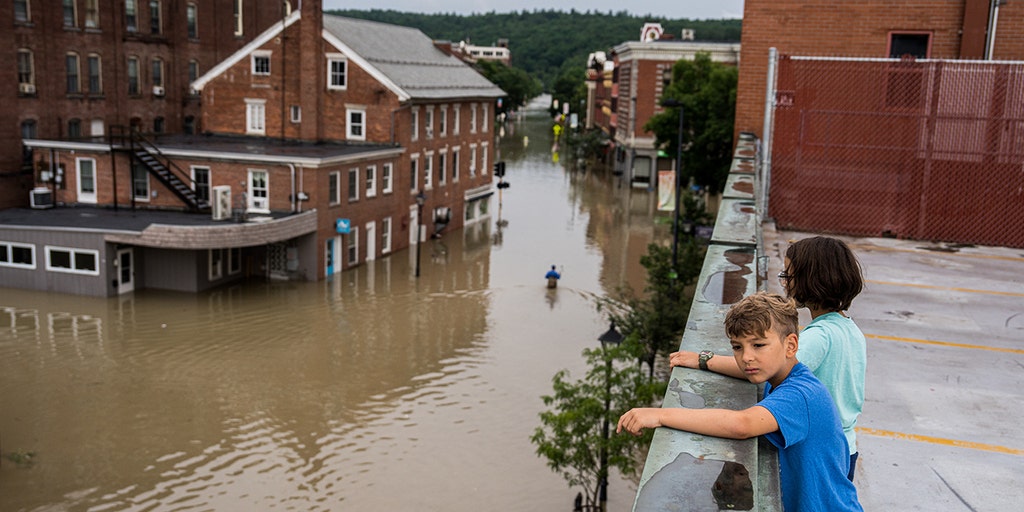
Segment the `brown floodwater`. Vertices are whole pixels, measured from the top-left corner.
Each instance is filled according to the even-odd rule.
[[[536,111],[503,130],[497,157],[506,160],[509,188],[494,200],[491,220],[422,245],[420,278],[413,277],[415,250],[397,253],[321,282],[250,282],[195,295],[145,290],[120,298],[96,299],[0,288],[0,451],[0,511],[313,510],[393,511],[570,510],[576,492],[537,455],[530,440],[554,373],[565,367],[576,377],[583,375],[582,349],[598,346],[597,337],[608,328],[593,301],[625,285],[642,290],[644,273],[638,262],[648,243],[668,237],[668,224],[653,222],[656,196],[595,173],[567,173],[553,154],[550,119]],[[614,474],[609,486],[609,510],[630,510],[636,484]],[[546,290],[543,275],[553,263],[563,272],[558,289]]]

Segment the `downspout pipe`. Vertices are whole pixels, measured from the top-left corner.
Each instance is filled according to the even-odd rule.
[[[294,163],[286,163],[290,170],[291,196],[290,194],[291,202],[291,212],[296,214],[297,210],[298,198],[297,198],[296,175],[296,171]]]
[[[992,60],[998,22],[999,7],[1004,0],[991,0],[990,13],[988,27],[986,37],[986,42],[984,58],[986,60]]]

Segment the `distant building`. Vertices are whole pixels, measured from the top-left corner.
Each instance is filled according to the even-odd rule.
[[[306,0],[301,10],[291,13],[193,81],[190,89],[201,101],[201,136],[144,134],[138,129],[119,130],[108,140],[29,139],[41,206],[56,205],[55,209],[0,212],[0,249],[17,255],[16,264],[0,264],[0,279],[5,285],[101,296],[125,293],[142,286],[195,292],[252,275],[314,281],[416,244],[420,225],[429,237],[490,218],[493,103],[505,93],[462,62],[438,50],[430,39],[416,29],[322,14],[319,1]]]
[[[653,116],[663,111],[660,102],[665,89],[671,82],[673,64],[682,59],[692,60],[697,53],[708,53],[714,62],[735,65],[739,63],[740,45],[735,43],[698,42],[665,38],[660,31],[660,25],[649,26],[642,31],[641,37],[653,38],[656,34],[661,38],[647,41],[628,41],[613,47],[610,56],[591,55],[588,61],[588,120],[608,134],[614,145],[611,153],[615,172],[628,176],[634,187],[652,187],[658,169],[672,169],[671,158],[659,158],[654,134],[643,129],[646,122]]]
[[[466,41],[461,41],[458,43],[453,43],[449,41],[438,41],[434,43],[448,53],[461,59],[468,63],[474,63],[481,60],[501,62],[507,66],[511,66],[511,52],[509,48],[507,39],[499,39],[497,44],[493,46],[483,46],[473,45]]]

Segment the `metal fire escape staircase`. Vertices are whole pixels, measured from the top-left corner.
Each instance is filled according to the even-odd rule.
[[[170,158],[165,155],[149,140],[137,131],[132,130],[130,136],[130,149],[133,165],[138,164],[154,176],[178,197],[190,210],[198,212],[210,212],[211,206],[208,201],[197,196],[193,187],[194,183],[189,173],[177,166]]]

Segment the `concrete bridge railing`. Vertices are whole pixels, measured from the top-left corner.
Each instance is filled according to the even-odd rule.
[[[782,511],[776,450],[759,438],[747,440],[728,440],[659,427],[655,433],[644,468],[633,507],[634,512],[663,511],[700,511],[737,510]],[[731,168],[680,348],[691,351],[710,350],[718,354],[731,354],[731,347],[723,326],[725,314],[734,302],[762,287],[765,279],[766,260],[761,235],[762,189],[758,187],[757,142],[752,134],[741,134]],[[694,369],[674,368],[661,407],[714,408],[744,409],[755,404],[762,393],[759,386],[740,380]]]

